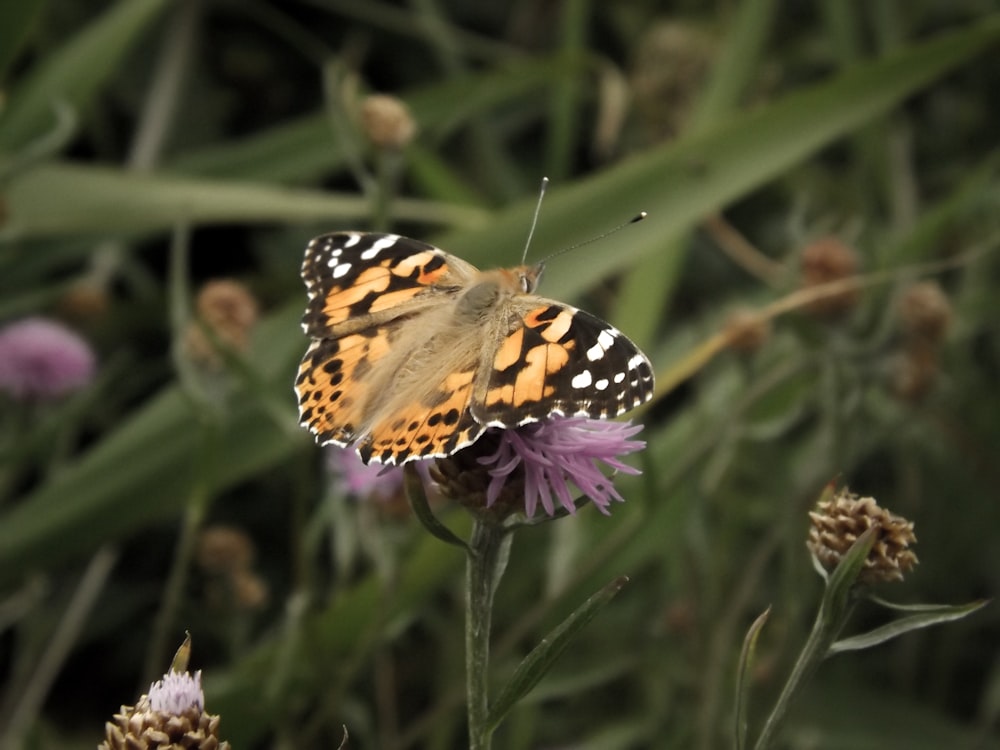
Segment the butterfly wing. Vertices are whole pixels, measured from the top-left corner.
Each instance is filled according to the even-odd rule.
[[[353,232],[317,236],[307,247],[302,272],[309,299],[303,322],[304,331],[314,339],[300,365],[295,387],[299,402],[301,423],[315,435],[319,443],[345,446],[368,434],[389,381],[400,362],[392,355],[405,332],[419,326],[420,318],[460,291],[475,270],[472,266],[428,244],[395,235]]]
[[[309,299],[302,328],[313,338],[326,338],[356,331],[417,312],[439,303],[442,298],[456,294],[476,271],[471,265],[429,244],[397,235],[359,232],[338,232],[314,238],[307,247],[301,271]]]
[[[532,296],[524,296],[518,302],[523,324],[501,339],[493,357],[479,378],[486,385],[478,391],[471,410],[477,420],[489,426],[512,427],[554,416],[615,417],[651,399],[654,383],[652,367],[644,354],[620,331],[593,315],[565,304]]]

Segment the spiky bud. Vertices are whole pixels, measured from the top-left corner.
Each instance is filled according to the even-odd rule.
[[[114,715],[113,720],[106,723],[105,740],[98,746],[98,750],[134,750],[139,747],[148,750],[229,750],[229,743],[218,739],[219,716],[205,713],[203,706],[204,702],[200,684],[200,671],[194,674],[171,672],[151,686],[149,694],[141,696],[135,706],[122,706],[120,712]]]
[[[812,525],[808,535],[807,547],[826,571],[832,571],[859,536],[873,526],[879,529],[878,536],[865,562],[858,579],[860,583],[869,584],[886,581],[898,581],[917,564],[917,556],[908,546],[917,541],[913,531],[913,523],[882,508],[870,497],[861,498],[843,489],[833,499],[819,502],[816,510],[809,513]]]

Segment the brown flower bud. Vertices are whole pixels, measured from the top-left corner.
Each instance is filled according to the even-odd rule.
[[[254,572],[247,570],[239,570],[234,572],[230,579],[234,604],[238,609],[246,611],[259,609],[265,606],[269,599],[269,589],[266,583]]]
[[[751,354],[759,349],[769,340],[772,333],[771,322],[752,310],[740,309],[731,313],[725,323],[724,332],[727,338],[728,346],[734,350],[746,354]]]
[[[921,340],[930,344],[937,344],[944,339],[952,319],[952,307],[948,298],[938,283],[933,281],[926,281],[913,284],[904,291],[899,300],[897,310],[900,325],[903,331],[908,337]]]
[[[644,31],[636,45],[630,80],[635,109],[639,120],[652,140],[658,140],[676,135],[683,127],[690,114],[692,107],[719,50],[719,41],[702,27],[693,24],[672,20],[655,22]]]
[[[199,537],[196,553],[196,558],[199,566],[208,573],[225,574],[247,569],[252,565],[255,555],[255,548],[253,542],[245,532],[238,528],[222,525],[212,525],[203,529]]]
[[[895,395],[904,401],[919,402],[931,389],[940,371],[937,351],[933,346],[923,341],[917,340],[890,359],[890,388]]]
[[[100,319],[106,315],[111,305],[107,290],[103,285],[87,280],[82,280],[71,285],[62,295],[58,302],[58,309],[61,316],[72,321],[92,321]]]
[[[361,117],[363,130],[373,145],[383,149],[400,149],[407,145],[417,133],[417,126],[406,104],[398,98],[387,95],[376,94],[366,97],[361,106]]]
[[[849,278],[858,272],[860,263],[856,251],[837,238],[831,236],[815,240],[804,248],[801,255],[801,285],[806,288],[813,287]],[[851,310],[856,304],[859,298],[859,291],[856,287],[816,298],[806,306],[807,310],[819,316],[834,317]]]
[[[912,523],[880,507],[872,497],[860,498],[844,489],[831,500],[821,501],[815,511],[809,513],[812,524],[806,545],[825,570],[832,572],[859,536],[872,527],[878,527],[878,536],[864,564],[857,581],[868,584],[886,581],[898,581],[917,564],[917,557],[908,547],[916,541]]]
[[[208,328],[219,344],[237,352],[246,352],[249,347],[250,335],[258,317],[258,306],[255,298],[241,282],[223,279],[207,282],[199,292],[195,301],[196,313],[201,322],[192,321],[185,333],[184,343],[189,356],[196,362],[211,369],[221,369],[222,361],[214,343],[201,326]]]

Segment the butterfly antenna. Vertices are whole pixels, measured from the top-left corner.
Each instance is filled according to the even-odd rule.
[[[541,263],[545,263],[558,256],[600,240],[646,218],[648,214],[644,210],[630,219],[602,233],[583,241],[560,250],[543,259]]]
[[[550,180],[546,177],[542,177],[538,198],[529,231],[522,258],[522,265],[526,262],[527,254],[533,237],[540,213],[540,209]]]

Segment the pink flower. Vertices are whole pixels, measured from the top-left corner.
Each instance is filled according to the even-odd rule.
[[[336,486],[345,494],[361,499],[390,500],[399,496],[402,489],[403,471],[401,467],[383,465],[375,463],[365,464],[353,448],[330,447],[327,452],[329,469],[334,473]]]
[[[524,473],[524,507],[526,516],[532,518],[540,502],[547,515],[556,513],[555,498],[570,514],[576,511],[571,483],[593,502],[601,512],[607,514],[611,501],[624,501],[611,482],[602,472],[599,462],[625,474],[639,474],[639,470],[622,463],[618,457],[645,448],[645,442],[631,439],[643,426],[588,418],[560,418],[556,417],[516,428],[491,431],[499,437],[499,445],[493,453],[477,458],[491,476],[486,495],[487,508],[497,500],[509,478],[518,470]]]
[[[96,358],[88,343],[73,331],[59,323],[42,318],[27,318],[7,325],[0,330],[0,389],[19,400],[51,400],[82,388],[92,380],[96,367]]]
[[[201,670],[192,675],[188,671],[183,673],[171,671],[164,675],[162,679],[152,684],[148,692],[149,705],[151,710],[174,715],[180,715],[193,706],[200,711],[204,709],[204,696],[201,684]]]

